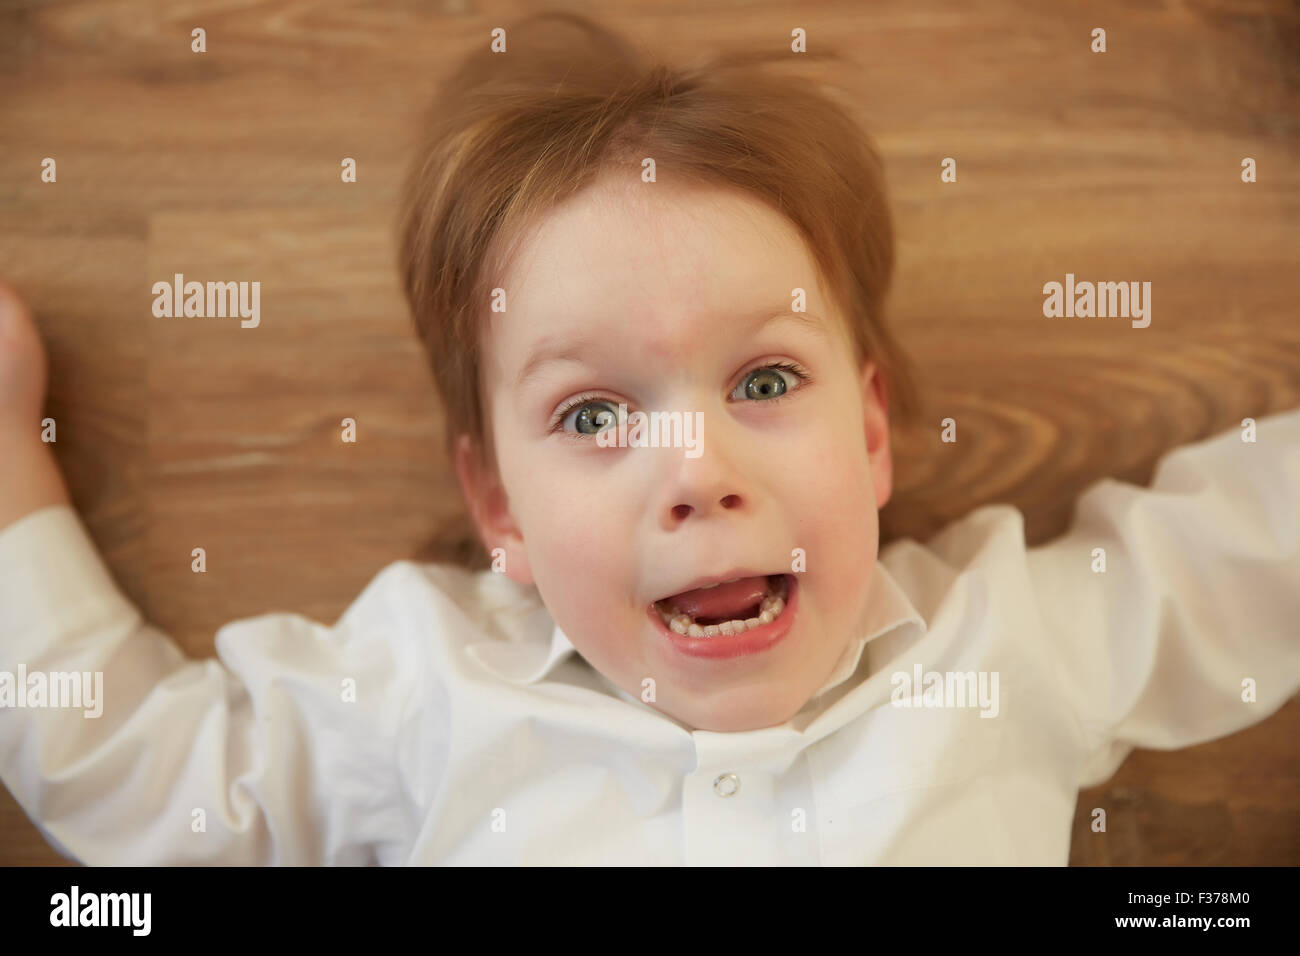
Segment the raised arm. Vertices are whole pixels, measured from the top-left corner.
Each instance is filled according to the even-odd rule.
[[[46,389],[48,362],[41,339],[24,305],[10,287],[0,284],[0,531],[27,514],[46,507],[71,504],[63,478],[48,445],[40,439],[40,424]]]
[[[1170,452],[1159,463],[1149,490],[1108,479],[1092,487],[1079,501],[1071,529],[1063,538],[1029,552],[1029,572],[1067,685],[1079,708],[1091,755],[1079,786],[1091,786],[1108,778],[1133,748],[1176,749],[1230,734],[1272,714],[1300,689],[1300,414],[1299,410],[1260,419],[1255,423]]]
[[[148,624],[115,585],[74,509],[37,428],[44,383],[43,353],[30,318],[20,311],[17,332],[0,332],[0,463],[0,739],[0,778],[51,843],[66,855],[92,865],[179,864],[339,864],[399,862],[411,839],[412,815],[394,763],[411,684],[389,591],[404,583],[405,564],[378,575],[333,628],[290,614],[270,614],[225,625],[215,636],[219,660],[189,660],[169,638]],[[10,426],[22,417],[30,435]]]

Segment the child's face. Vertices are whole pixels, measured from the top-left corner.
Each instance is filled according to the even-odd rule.
[[[820,287],[814,263],[795,228],[773,211],[740,193],[642,183],[635,177],[628,183],[605,178],[555,211],[527,236],[509,273],[498,283],[507,293],[506,312],[493,314],[484,342],[484,384],[500,479],[477,475],[463,452],[458,457],[461,478],[488,548],[505,548],[506,572],[520,583],[535,583],[552,616],[586,660],[627,693],[642,699],[645,678],[654,679],[654,707],[696,730],[753,730],[787,721],[823,685],[858,629],[870,595],[878,543],[877,510],[890,496],[891,467],[884,399],[872,365],[857,368],[842,320]],[[651,603],[737,567],[772,574],[791,572],[796,548],[806,556],[788,634],[764,651],[727,660],[683,655],[648,613]],[[599,447],[587,420],[622,403],[632,412],[703,412],[698,455],[682,447]],[[807,315],[819,317],[814,329],[790,319],[792,288],[805,289]],[[521,387],[516,380],[532,355],[573,349],[565,359],[540,365]],[[548,429],[561,406],[590,392],[596,405],[565,411],[558,434]],[[789,372],[750,373],[782,361],[800,367],[808,382]]]

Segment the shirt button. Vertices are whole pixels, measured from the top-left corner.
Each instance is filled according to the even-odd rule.
[[[734,773],[727,773],[718,776],[713,783],[713,787],[717,795],[721,797],[729,797],[735,794],[740,788],[740,778]]]

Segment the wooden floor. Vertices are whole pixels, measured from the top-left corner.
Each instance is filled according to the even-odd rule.
[[[58,422],[57,450],[76,503],[126,594],[194,656],[207,656],[222,623],[271,611],[296,611],[331,624],[381,567],[402,557],[449,554],[462,517],[453,475],[439,451],[442,417],[398,288],[394,243],[397,194],[413,142],[415,116],[452,61],[530,5],[412,2],[337,5],[273,0],[232,5],[9,1],[0,5],[0,270],[32,303],[52,354],[50,413]],[[1284,0],[1170,0],[1146,4],[834,2],[815,5],[751,2],[659,3],[641,0],[586,5],[643,42],[686,54],[722,44],[786,47],[794,26],[855,56],[863,71],[843,76],[886,158],[900,234],[893,314],[924,375],[926,432],[897,437],[897,497],[882,515],[886,535],[924,537],[980,503],[1006,501],[1024,510],[1031,544],[1063,532],[1079,492],[1104,475],[1145,483],[1162,451],[1300,403],[1300,12]],[[1247,732],[1177,753],[1135,753],[1110,782],[1081,794],[1070,861],[1080,864],[1300,864],[1300,700]],[[262,326],[242,331],[234,321],[153,319],[151,285],[178,272],[195,279],[259,279]],[[1041,286],[1070,272],[1081,278],[1152,281],[1152,326],[1136,331],[1121,320],[1045,320]],[[58,862],[7,792],[0,795],[0,863]],[[940,444],[938,421],[950,415],[962,424],[958,445]],[[1108,834],[1088,831],[1091,807],[1108,807]],[[207,549],[207,575],[189,572],[191,547]],[[958,159],[958,183],[940,183],[940,159]],[[338,441],[343,417],[358,421],[358,444]],[[341,158],[357,159],[358,182],[340,183]],[[205,27],[208,53],[190,52],[190,30]],[[57,159],[57,184],[40,182],[42,158]],[[1108,52],[1090,53],[1090,31],[1106,28]],[[1258,183],[1239,181],[1245,156],[1258,162]]]

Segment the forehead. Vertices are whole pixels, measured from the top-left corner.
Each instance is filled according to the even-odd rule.
[[[783,303],[788,311],[793,287],[805,289],[808,312],[826,316],[815,263],[795,226],[762,202],[740,192],[698,185],[642,183],[636,176],[606,177],[550,212],[521,237],[513,259],[497,283],[506,291],[507,312],[492,313],[483,348],[489,388],[511,388],[530,357],[571,344],[597,345],[616,338],[620,349],[676,357],[704,325]]]

